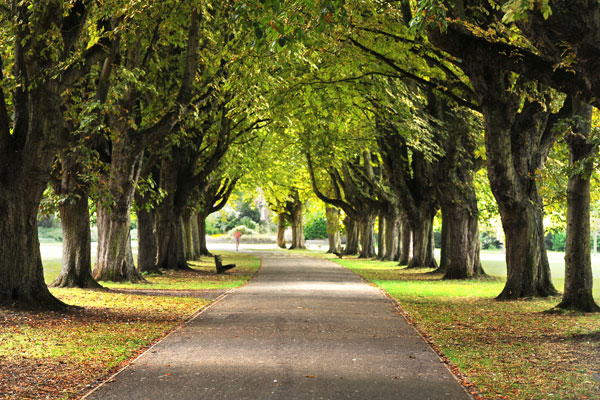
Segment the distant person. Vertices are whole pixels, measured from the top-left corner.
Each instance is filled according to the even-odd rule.
[[[236,249],[237,252],[239,249],[240,239],[242,234],[241,233],[239,230],[236,230],[233,235],[235,239]]]

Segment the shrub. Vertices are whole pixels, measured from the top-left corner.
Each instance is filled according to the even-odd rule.
[[[306,240],[319,239],[325,239],[328,237],[327,230],[327,224],[324,216],[320,215],[308,221],[304,227],[304,236]]]
[[[489,249],[498,249],[502,248],[503,243],[499,240],[493,235],[488,232],[484,231],[480,235],[481,248],[486,250]]]

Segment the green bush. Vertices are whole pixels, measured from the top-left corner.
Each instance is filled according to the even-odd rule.
[[[328,236],[327,231],[327,227],[326,218],[321,215],[318,215],[308,221],[304,227],[304,236],[306,240],[319,239],[326,239]]]
[[[212,214],[207,217],[205,221],[206,233],[208,235],[215,235],[221,233],[221,231],[219,228],[217,219],[215,215],[216,214]]]
[[[480,234],[480,238],[481,248],[485,250],[490,249],[501,249],[503,244],[500,240],[498,240],[495,236],[488,232],[485,231]]]
[[[545,236],[545,239],[547,250],[556,251],[565,251],[566,243],[566,232],[557,232],[555,233],[550,233]]]

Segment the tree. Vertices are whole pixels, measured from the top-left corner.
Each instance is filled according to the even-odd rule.
[[[44,2],[13,2],[0,8],[1,21],[0,30],[2,59],[0,63],[0,178],[0,239],[3,243],[0,249],[0,302],[47,308],[61,308],[65,305],[50,294],[44,281],[37,232],[37,214],[42,195],[50,178],[50,172],[65,124],[60,106],[68,95],[68,89],[88,73],[92,66],[104,58],[106,41],[91,38],[98,20],[91,18],[96,7],[83,1],[67,2],[55,0]]]
[[[587,312],[600,312],[600,307],[595,303],[592,292],[593,282],[591,264],[590,241],[590,181],[594,166],[594,157],[597,153],[598,144],[591,141],[591,125],[592,107],[576,99],[569,97],[565,105],[573,118],[566,139],[570,152],[569,164],[574,170],[570,173],[567,191],[567,232],[565,259],[565,284],[562,300],[556,308],[571,309]]]
[[[111,204],[100,204],[98,208],[98,221],[99,237],[97,262],[92,273],[96,279],[117,281],[128,280],[134,282],[143,279],[136,270],[130,251],[131,246],[129,231],[130,211],[135,189],[141,170],[144,149],[170,134],[184,114],[190,110],[191,101],[202,103],[194,89],[199,60],[201,11],[194,4],[188,10],[190,17],[189,22],[179,20],[174,8],[167,14],[162,7],[169,7],[169,3],[163,3],[147,13],[162,16],[148,21],[137,20],[139,25],[135,31],[123,32],[121,39],[122,47],[119,52],[120,82],[113,82],[115,99],[111,99],[112,106],[108,111],[108,123],[110,127],[110,163],[105,180],[112,200]],[[183,69],[175,68],[174,75],[181,77],[165,97],[171,97],[167,102],[154,98],[147,104],[149,115],[143,115],[140,104],[143,99],[142,85],[133,72],[152,66],[155,70],[160,67],[151,64],[152,54],[163,52],[166,46],[166,55],[170,60],[174,58],[183,65]],[[145,29],[149,32],[160,32],[164,14],[173,33],[182,30],[187,32],[185,44],[185,51],[181,52],[169,43],[169,37],[161,37],[156,34],[142,35],[139,30]],[[158,102],[162,108],[156,108]]]
[[[450,24],[445,32],[434,29],[429,29],[429,37],[435,45],[461,60],[460,67],[469,78],[484,117],[485,137],[488,172],[492,191],[498,203],[506,238],[506,247],[508,276],[506,286],[498,298],[505,299],[534,296],[547,296],[557,293],[551,281],[543,234],[542,201],[537,189],[536,180],[551,147],[557,137],[556,131],[552,129],[553,121],[556,117],[552,112],[552,95],[542,86],[529,83],[523,78],[515,79],[508,61],[508,57],[501,58],[506,50],[504,42],[477,36],[467,30],[462,22],[476,21],[480,24],[491,24],[499,18],[497,11],[487,6],[487,17],[483,18],[478,9],[467,7],[463,9],[452,9],[448,12],[460,21]],[[501,36],[507,32],[496,32]],[[527,93],[534,94],[525,99]]]

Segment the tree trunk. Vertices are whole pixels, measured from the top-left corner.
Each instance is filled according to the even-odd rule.
[[[113,281],[127,281],[134,282],[145,281],[136,269],[131,257],[130,226],[130,216],[133,197],[141,169],[142,158],[143,154],[133,155],[128,151],[129,146],[128,140],[124,138],[112,145],[111,168],[108,180],[109,190],[112,197],[110,205],[98,204],[98,252],[97,261],[92,273],[96,280]]]
[[[420,212],[412,224],[413,244],[413,254],[412,258],[408,264],[407,268],[437,268],[437,263],[434,257],[432,245],[433,216],[429,213]]]
[[[368,215],[358,220],[360,235],[360,242],[361,244],[359,254],[359,258],[372,258],[376,257],[375,244],[374,221],[375,218],[374,215]]]
[[[359,226],[357,222],[351,217],[347,216],[344,220],[344,224],[346,229],[346,245],[343,254],[346,255],[355,255],[359,253]]]
[[[189,269],[185,255],[184,229],[181,215],[177,215],[175,211],[170,207],[161,206],[158,219],[157,239],[158,245],[157,267],[163,269]]]
[[[291,217],[292,217],[290,223],[292,230],[292,243],[289,249],[304,249],[306,248],[304,240],[303,225],[303,206],[301,205],[298,207],[294,208]]]
[[[447,207],[447,225],[448,249],[447,253],[448,257],[446,272],[443,279],[468,279],[485,275],[480,260],[480,247],[477,214],[473,215],[470,210],[464,207],[461,204],[457,203]],[[476,199],[474,205],[476,208]]]
[[[197,260],[201,257],[200,250],[200,243],[198,219],[198,213],[194,211],[191,215],[191,219],[192,241],[192,260]],[[206,245],[206,238],[204,238],[205,247]],[[204,233],[205,236],[205,230]]]
[[[565,265],[565,284],[562,300],[556,308],[576,310],[586,312],[600,312],[600,308],[595,302],[593,296],[593,281],[591,265],[590,237],[590,178],[594,169],[594,160],[592,156],[597,152],[597,145],[592,144],[589,140],[591,128],[591,121],[592,107],[574,100],[573,117],[579,117],[572,134],[567,135],[567,141],[570,151],[569,165],[579,171],[569,175],[567,194],[567,219]]]
[[[206,215],[199,213],[197,217],[198,227],[199,251],[199,256],[210,256],[212,255],[207,248],[206,237]]]
[[[557,135],[546,128],[550,110],[536,102],[526,102],[521,108],[517,107],[519,103],[510,93],[505,85],[507,72],[483,60],[471,60],[469,64],[471,80],[478,93],[484,117],[486,151],[490,186],[498,204],[506,240],[507,282],[497,299],[505,300],[537,296],[544,297],[558,293],[551,282],[550,271],[544,239],[543,218],[543,204],[537,188],[536,178]]]
[[[497,299],[504,300],[528,297],[553,295],[557,293],[551,281],[550,272],[544,238],[542,200],[537,190],[535,166],[542,166],[544,155],[530,143],[522,143],[530,136],[541,136],[539,125],[534,111],[530,110],[531,106],[523,110],[522,123],[509,124],[504,117],[506,110],[502,107],[491,106],[484,114],[486,129],[486,143],[488,170],[492,191],[498,203],[506,240],[507,282]]]
[[[137,268],[142,272],[151,273],[155,273],[159,271],[156,267],[157,245],[156,240],[155,210],[148,210],[146,207],[148,200],[142,196],[136,191],[135,197],[136,203],[136,211],[138,234],[138,263]]]
[[[93,278],[91,274],[91,245],[88,195],[80,194],[64,201],[59,205],[59,209],[63,235],[63,250],[61,271],[58,277],[52,282],[51,286],[58,287],[98,288],[102,287]]]
[[[387,246],[386,242],[387,238],[385,233],[387,224],[387,220],[383,212],[379,212],[378,219],[379,225],[378,223],[377,242],[377,259],[382,260],[385,254]]]
[[[326,209],[327,231],[328,235],[329,247],[327,253],[341,253],[342,250],[341,245],[341,238],[339,222],[339,209],[333,207],[327,206]]]
[[[37,231],[37,215],[39,204],[45,184],[37,188],[18,176],[6,186],[3,181],[0,191],[0,240],[2,244],[0,248],[0,304],[4,304],[52,309],[60,309],[66,307],[64,303],[54,297],[49,291],[44,281],[43,270]]]
[[[280,248],[286,248],[285,232],[286,228],[286,220],[284,214],[279,214],[278,217],[278,221],[277,242],[277,246]]]
[[[191,213],[185,213],[182,217],[182,225],[184,232],[184,255],[187,260],[194,260],[195,258],[194,252],[193,233],[191,218],[192,219]]]
[[[130,207],[122,208],[113,207],[112,211],[100,206],[97,211],[98,215],[97,219],[98,235],[98,251],[97,262],[93,270],[93,276],[96,280],[122,282],[122,281],[139,282],[144,280],[140,273],[136,270],[131,250],[130,229]]]
[[[408,265],[411,255],[412,231],[409,222],[405,220],[401,222],[401,246],[399,260],[399,265]]]
[[[398,260],[399,254],[400,221],[397,215],[392,214],[385,217],[385,225],[384,229],[385,245],[384,253],[381,258],[381,260],[390,261],[394,261]]]
[[[431,42],[462,60],[462,68],[470,80],[484,118],[486,158],[491,189],[498,204],[506,239],[507,282],[497,299],[506,300],[534,296],[546,296],[556,294],[556,290],[552,284],[543,235],[542,203],[536,185],[536,178],[539,174],[550,149],[559,134],[547,128],[551,110],[546,98],[541,96],[534,100],[521,96],[513,86],[522,84],[513,80],[510,71],[492,60],[495,50],[486,45],[479,47],[465,46],[461,35],[455,31],[430,30],[429,35]]]

